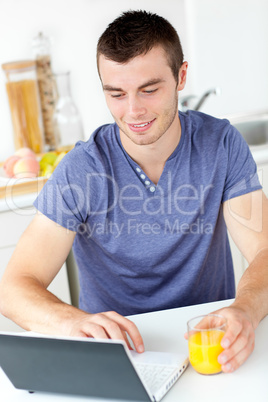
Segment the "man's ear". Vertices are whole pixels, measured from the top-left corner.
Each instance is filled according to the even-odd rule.
[[[178,85],[177,90],[180,91],[184,89],[186,82],[187,70],[188,66],[188,62],[185,61],[181,66],[179,70],[178,77]]]

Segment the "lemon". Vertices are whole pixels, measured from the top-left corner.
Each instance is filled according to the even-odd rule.
[[[44,154],[39,163],[40,165],[40,171],[39,176],[47,177],[51,176],[56,167],[67,153],[69,151],[61,151],[60,153],[58,152],[48,152]]]
[[[45,154],[44,154],[39,163],[40,163],[40,168],[41,170],[45,170],[49,164],[50,165],[53,166],[58,156],[56,152],[49,152]]]
[[[41,170],[40,175],[44,177],[50,177],[52,174],[54,170],[54,167],[53,166],[48,164],[45,168]]]
[[[57,157],[53,165],[54,168],[56,168],[66,154],[67,152],[64,151],[60,153]]]

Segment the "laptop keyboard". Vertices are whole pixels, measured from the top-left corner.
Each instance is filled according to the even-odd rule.
[[[161,387],[168,377],[177,368],[173,366],[166,366],[162,364],[153,364],[135,363],[135,366],[139,374],[150,390],[153,393]]]

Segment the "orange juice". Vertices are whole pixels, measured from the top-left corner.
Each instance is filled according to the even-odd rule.
[[[224,331],[219,330],[215,329],[205,330],[193,333],[188,339],[189,355],[189,359],[191,364],[196,371],[202,374],[215,374],[221,372],[221,366],[217,361],[218,356],[223,350],[220,343],[224,335]]]

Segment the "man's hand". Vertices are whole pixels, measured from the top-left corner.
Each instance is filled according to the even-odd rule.
[[[218,360],[222,367],[222,371],[226,373],[232,372],[242,365],[253,351],[255,337],[253,325],[244,311],[236,306],[230,306],[213,312],[210,314],[219,314],[225,317],[227,321],[227,328],[224,336],[221,341],[221,345],[225,350],[219,355]],[[188,335],[186,332],[184,336],[188,340]]]
[[[243,310],[231,305],[230,307],[223,308],[212,313],[223,315],[227,320],[227,331],[222,339],[221,344],[224,349],[224,351],[219,355],[218,360],[222,367],[222,372],[232,372],[242,365],[253,351],[255,336],[253,326],[249,318]]]
[[[78,314],[77,318],[72,319],[72,326],[68,324],[68,328],[66,328],[66,332],[68,335],[75,336],[90,337],[104,339],[116,339],[125,341],[130,349],[132,349],[127,336],[130,338],[137,352],[142,353],[144,350],[144,344],[139,330],[133,322],[113,311],[103,312],[105,313],[91,314],[83,313],[83,315]]]

